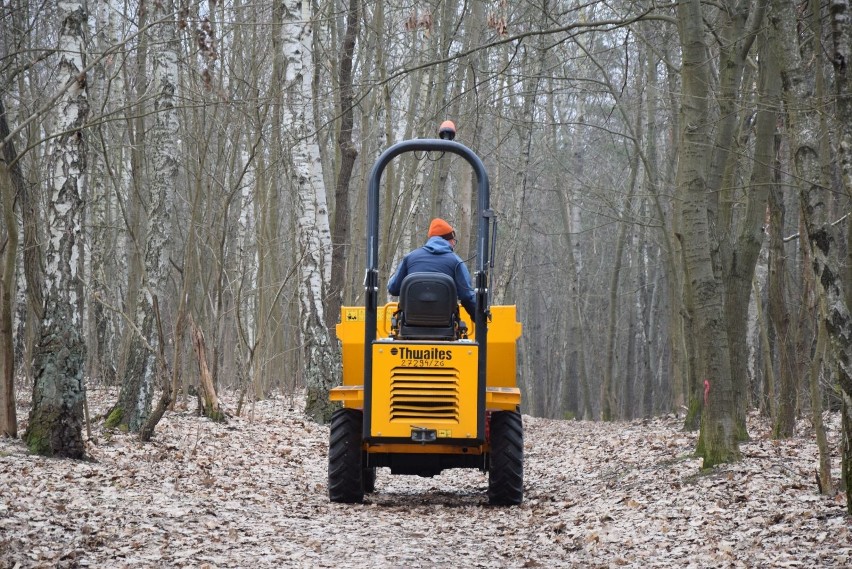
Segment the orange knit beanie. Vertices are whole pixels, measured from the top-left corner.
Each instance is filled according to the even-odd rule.
[[[436,218],[431,221],[429,228],[428,235],[429,238],[437,236],[443,237],[454,233],[453,227],[446,221],[440,218]]]

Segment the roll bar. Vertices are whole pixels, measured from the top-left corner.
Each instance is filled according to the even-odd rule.
[[[485,345],[487,329],[485,318],[487,314],[488,302],[489,226],[493,213],[490,209],[490,193],[488,176],[482,161],[469,147],[455,141],[440,139],[412,139],[399,142],[385,150],[379,157],[372,168],[368,182],[368,202],[366,274],[365,278],[366,306],[366,331],[365,344],[368,349],[375,337],[378,296],[379,209],[380,185],[382,174],[389,163],[400,154],[419,151],[433,151],[448,152],[461,156],[471,165],[477,178],[478,194],[478,228],[476,248],[476,266],[474,276],[474,283],[477,307],[475,316],[476,338],[481,347]]]
[[[476,265],[474,277],[476,308],[474,317],[475,329],[475,340],[478,345],[477,403],[480,410],[485,408],[487,348],[487,321],[489,297],[488,269],[493,256],[493,251],[489,253],[489,228],[493,215],[490,206],[489,181],[483,162],[472,150],[460,143],[446,139],[411,139],[394,144],[381,154],[372,168],[368,182],[368,195],[367,246],[365,283],[364,410],[363,437],[366,442],[370,439],[372,396],[372,350],[376,335],[379,285],[378,264],[379,240],[379,202],[381,177],[388,164],[398,155],[409,152],[426,151],[447,152],[461,156],[470,164],[477,178],[478,197],[478,227],[476,249]],[[478,437],[485,437],[485,413],[482,412],[478,422]]]

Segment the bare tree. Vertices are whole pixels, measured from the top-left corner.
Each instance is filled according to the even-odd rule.
[[[852,421],[852,371],[848,368],[852,360],[852,326],[849,309],[852,298],[852,290],[842,288],[844,284],[837,254],[837,233],[833,226],[826,223],[821,193],[811,186],[803,197],[803,206],[807,207],[808,236],[814,253],[813,269],[826,297],[825,324],[837,364],[838,381],[843,393],[843,433],[842,452],[843,482],[847,490],[847,511],[852,513]],[[834,0],[831,4],[831,19],[832,35],[834,40],[832,61],[836,75],[838,143],[842,182],[847,198],[852,196],[852,76],[849,72],[849,63],[852,58],[852,12],[848,0]],[[852,240],[852,231],[850,231],[847,244]],[[847,249],[847,261],[851,254]]]
[[[783,237],[800,220],[784,188],[802,181],[827,191],[848,178],[848,97],[846,1],[837,0],[807,15],[815,19],[833,10],[834,76],[797,7],[787,0],[686,1],[679,4],[520,2],[322,2],[145,3],[145,10],[126,20],[100,0],[91,50],[104,56],[85,74],[91,102],[84,228],[90,247],[77,255],[88,304],[82,323],[91,382],[113,382],[115,369],[123,389],[112,422],[141,426],[165,372],[176,395],[203,376],[209,389],[236,388],[253,399],[306,387],[309,415],[320,420],[329,408],[325,391],[339,380],[333,331],[341,303],[358,303],[362,295],[364,188],[369,165],[382,149],[403,138],[433,136],[440,120],[455,119],[461,140],[486,160],[499,227],[493,302],[518,304],[525,331],[518,358],[526,411],[548,416],[619,417],[687,409],[686,424],[703,428],[699,450],[708,465],[736,458],[747,404],[778,374],[770,405],[781,412],[786,433],[806,399],[788,371],[808,369],[816,311],[809,288],[816,286],[804,252]],[[4,389],[0,391],[0,424],[14,432],[14,369],[29,373],[28,341],[45,306],[39,245],[46,244],[47,197],[33,192],[55,147],[44,142],[58,133],[44,121],[58,101],[48,92],[51,19],[34,17],[30,5],[2,14],[0,69],[10,132],[3,134],[3,278],[0,299]],[[420,241],[429,216],[444,215],[469,239],[468,219],[475,208],[470,173],[456,162],[420,156],[391,165],[383,176],[380,268],[390,273],[396,258]],[[810,117],[808,84],[821,81],[819,64],[835,89],[837,145],[803,138],[805,126],[829,130]],[[191,355],[190,315],[204,338],[203,361]],[[780,45],[805,55],[803,64],[772,44],[772,32],[798,38]],[[833,192],[824,219],[846,206],[845,193]],[[754,277],[757,258],[771,258],[772,278]],[[848,222],[837,225],[833,243],[849,242]],[[776,65],[784,74],[786,100],[779,100]]]
[[[15,368],[13,328],[16,286],[17,250],[19,237],[18,224],[15,214],[15,196],[21,190],[26,191],[13,141],[9,140],[2,147],[2,156],[3,160],[0,164],[0,196],[3,212],[3,227],[5,234],[0,252],[2,256],[2,269],[0,269],[0,436],[17,437],[17,423],[15,389]],[[6,140],[10,133],[3,101],[0,94],[0,141]]]
[[[345,287],[346,265],[351,236],[350,227],[350,184],[358,152],[353,140],[354,114],[353,73],[352,69],[361,16],[361,0],[349,0],[342,48],[339,62],[338,85],[340,92],[339,106],[340,122],[337,139],[339,155],[339,164],[335,186],[334,205],[334,220],[332,228],[331,270],[328,299],[326,310],[326,327],[331,331],[339,316]]]
[[[697,453],[704,458],[704,468],[733,460],[739,457],[735,416],[736,410],[732,383],[727,333],[725,326],[721,285],[714,274],[711,247],[706,156],[704,145],[708,137],[709,112],[708,107],[710,78],[709,57],[705,40],[702,7],[698,0],[689,0],[678,5],[682,52],[682,152],[678,174],[678,185],[682,201],[683,233],[682,237],[685,272],[688,282],[687,290],[694,308],[698,375],[703,381],[706,391],[701,417],[701,430],[698,443]]]
[[[163,383],[156,381],[159,370],[155,364],[160,342],[155,324],[154,303],[163,296],[168,272],[167,244],[169,227],[169,207],[179,166],[177,147],[178,120],[175,106],[178,86],[178,51],[174,1],[168,0],[156,5],[155,19],[165,19],[156,27],[157,35],[153,78],[155,123],[153,131],[153,154],[150,198],[147,205],[147,227],[144,245],[144,267],[141,285],[134,303],[130,345],[119,401],[110,414],[109,425],[123,425],[132,431],[139,431],[148,419],[154,388]]]
[[[340,365],[324,315],[324,303],[329,285],[331,264],[330,229],[325,187],[320,170],[319,149],[316,142],[314,121],[311,107],[312,33],[312,21],[302,17],[310,12],[310,3],[306,0],[291,0],[285,3],[283,50],[288,72],[284,79],[289,104],[285,111],[284,123],[288,131],[289,163],[292,170],[288,180],[298,197],[297,227],[299,232],[300,272],[299,300],[300,304],[300,327],[304,352],[304,378],[307,391],[306,415],[319,422],[328,422],[334,407],[328,399],[328,392],[338,381]]]
[[[45,244],[44,309],[34,361],[33,403],[25,436],[28,448],[38,454],[79,458],[85,456],[85,447],[82,436],[83,410],[85,391],[83,380],[85,351],[78,300],[78,241],[83,233],[81,227],[83,204],[81,194],[86,163],[84,125],[89,109],[86,87],[84,34],[87,15],[82,2],[64,2],[59,5],[61,21],[59,40],[59,59],[55,88],[62,92],[57,109],[56,136],[51,144],[49,168],[51,197],[47,213],[49,237]]]

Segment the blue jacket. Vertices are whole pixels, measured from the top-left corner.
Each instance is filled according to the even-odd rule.
[[[459,300],[472,319],[474,318],[475,306],[475,297],[469,272],[463,261],[453,250],[449,242],[441,237],[431,237],[423,247],[414,250],[404,257],[395,273],[388,282],[387,288],[389,293],[394,296],[399,296],[402,281],[408,274],[418,272],[440,272],[454,278]]]

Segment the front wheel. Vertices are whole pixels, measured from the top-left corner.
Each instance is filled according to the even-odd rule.
[[[354,409],[344,408],[334,412],[331,419],[328,460],[328,491],[330,501],[342,503],[359,503],[363,501],[364,493],[362,459],[362,432],[363,416],[362,412]]]
[[[491,414],[490,429],[491,449],[489,467],[489,475],[488,496],[490,505],[516,505],[521,503],[523,498],[523,426],[521,416],[518,412],[504,411],[498,411]]]

